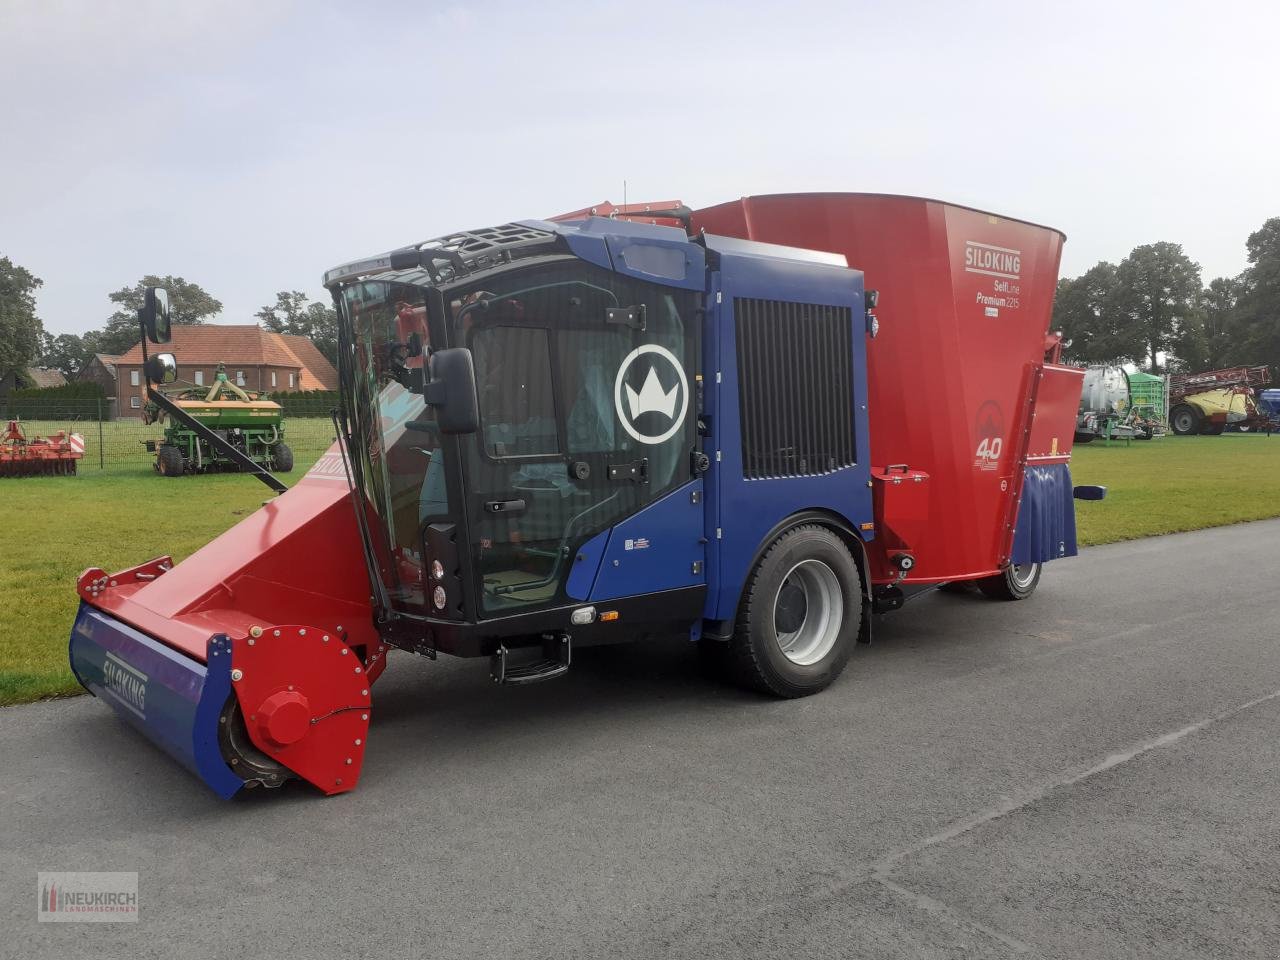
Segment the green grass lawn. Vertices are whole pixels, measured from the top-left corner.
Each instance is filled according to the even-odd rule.
[[[74,585],[79,574],[92,565],[115,571],[166,553],[180,560],[258,508],[271,492],[253,477],[235,474],[210,475],[172,480],[158,477],[149,467],[131,472],[81,474],[76,477],[0,478],[0,580],[8,585],[0,608],[0,705],[81,691],[67,664],[67,642],[78,601]]]
[[[1072,460],[1073,481],[1078,484],[1100,484],[1108,487],[1107,499],[1099,502],[1077,501],[1078,538],[1081,545],[1092,545],[1280,516],[1280,436],[1226,434],[1219,436],[1173,437],[1105,446],[1099,441],[1075,447]]]
[[[67,640],[77,604],[73,581],[88,566],[118,570],[166,553],[180,560],[257,508],[270,493],[255,478],[238,475],[213,475],[172,480],[158,478],[147,466],[125,471],[86,471],[80,476],[0,480],[0,580],[8,585],[0,611],[0,705],[80,691],[67,666]],[[1077,502],[1080,543],[1097,544],[1280,515],[1280,437],[1226,435],[1219,437],[1173,438],[1106,447],[1098,443],[1077,447],[1072,463],[1075,482],[1107,485],[1109,492],[1105,502]]]

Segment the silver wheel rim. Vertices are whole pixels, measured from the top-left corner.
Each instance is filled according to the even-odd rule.
[[[1014,585],[1021,589],[1028,587],[1034,579],[1037,572],[1041,564],[1033,563],[1034,564],[1021,565],[1013,564],[1010,569],[1010,577]]]
[[[774,627],[780,650],[791,662],[801,666],[817,663],[830,653],[837,640],[843,620],[844,600],[838,577],[828,565],[818,560],[810,559],[795,564],[783,579],[773,603]]]

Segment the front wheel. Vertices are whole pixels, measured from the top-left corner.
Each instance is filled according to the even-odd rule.
[[[798,527],[781,535],[766,551],[749,578],[729,650],[735,673],[742,684],[775,696],[792,698],[819,692],[831,684],[842,672],[855,646],[862,616],[862,596],[857,566],[843,542],[827,528],[812,525]]]
[[[1169,425],[1174,434],[1182,436],[1192,435],[1200,432],[1202,418],[1200,412],[1194,407],[1188,404],[1179,404],[1172,409],[1169,416]]]
[[[291,449],[282,441],[276,443],[273,448],[272,462],[275,472],[288,473],[293,469],[294,463],[294,458]]]
[[[977,584],[982,593],[991,599],[1007,601],[1026,600],[1035,590],[1041,577],[1042,563],[1036,563],[1019,565],[1011,563],[1001,574],[979,580]]]
[[[168,477],[175,477],[182,476],[185,471],[185,459],[178,447],[168,444],[164,444],[159,447],[156,463],[159,474]]]

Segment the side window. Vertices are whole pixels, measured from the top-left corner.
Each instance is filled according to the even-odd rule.
[[[204,386],[204,373],[201,369],[194,372],[194,382],[196,386]]]
[[[476,376],[485,454],[494,459],[555,455],[560,452],[556,420],[548,332],[542,328],[491,326],[474,330],[471,340]]]
[[[130,384],[133,386],[140,386],[140,371],[136,370],[132,370],[130,373]]]
[[[243,370],[237,370],[235,376],[235,381],[237,386],[244,387],[246,384],[245,375]]]

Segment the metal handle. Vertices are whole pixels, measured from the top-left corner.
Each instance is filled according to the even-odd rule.
[[[510,500],[499,500],[487,501],[484,505],[485,510],[492,513],[513,513],[523,511],[526,507],[526,503],[524,499],[512,499]]]

